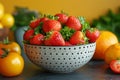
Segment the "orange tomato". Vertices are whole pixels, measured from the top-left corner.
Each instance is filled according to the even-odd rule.
[[[24,66],[24,61],[22,57],[22,56],[15,52],[9,52],[6,56],[2,57],[0,57],[0,74],[4,76],[10,77],[20,75],[22,73]]]
[[[98,60],[104,60],[105,54],[105,50],[106,52],[107,48],[114,44],[118,43],[118,40],[115,34],[109,31],[100,31],[100,35],[96,42],[96,49],[94,54],[93,59]]]
[[[18,43],[14,42],[10,42],[8,43],[0,43],[0,48],[4,48],[11,52],[18,52],[16,53],[21,54],[21,49]]]
[[[120,59],[120,43],[117,43],[113,45],[108,48],[105,52],[105,62],[108,64],[110,64],[111,61],[114,60]]]

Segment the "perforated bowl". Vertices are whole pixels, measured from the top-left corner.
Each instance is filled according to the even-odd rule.
[[[40,46],[34,45],[24,44],[24,50],[26,54],[30,61],[39,66],[43,68],[52,72],[61,73],[67,73],[72,72],[78,69],[84,65],[88,62],[89,62],[93,55],[96,47],[96,43],[90,43],[92,44],[88,44],[77,46]]]

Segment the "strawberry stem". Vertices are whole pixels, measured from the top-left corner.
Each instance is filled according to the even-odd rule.
[[[48,14],[44,14],[44,17],[46,17],[53,20],[57,20],[58,18],[58,17]]]
[[[49,38],[53,33],[53,31],[50,31],[46,33],[45,40]]]

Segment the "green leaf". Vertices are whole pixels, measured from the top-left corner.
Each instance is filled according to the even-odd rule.
[[[36,18],[38,18],[41,13],[34,11],[30,10],[26,7],[21,7],[15,6],[15,9],[13,13],[13,16],[15,20],[15,24],[14,24],[13,28],[10,29],[14,31],[19,27],[26,26],[28,26],[31,21],[32,19],[33,21],[33,17]]]
[[[53,15],[48,14],[44,14],[44,17],[46,17],[53,20],[57,20],[59,18]]]
[[[99,29],[100,30],[107,30],[112,32],[117,35],[117,36],[120,42],[120,34],[119,36],[120,28],[120,6],[118,9],[118,12],[114,13],[112,10],[108,10],[107,14],[104,14],[97,19],[94,19],[91,24],[93,26]]]
[[[84,32],[88,29],[90,29],[90,25],[86,20],[84,17],[80,16],[78,18],[80,22],[82,25],[82,32]]]
[[[39,25],[39,26],[36,27],[34,31],[35,31],[35,34],[40,34],[38,33],[45,34],[42,29],[43,22],[42,24],[42,21]]]
[[[66,26],[64,26],[60,31],[60,32],[65,40],[66,41],[68,41],[75,31],[75,30],[72,29]]]

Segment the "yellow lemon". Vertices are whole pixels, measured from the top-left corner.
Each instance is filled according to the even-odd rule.
[[[1,24],[2,23],[4,27],[11,28],[14,24],[14,18],[11,14],[7,13],[5,14],[4,14],[1,20]]]
[[[3,7],[2,3],[0,3],[0,21],[3,16],[4,14],[4,5]]]

